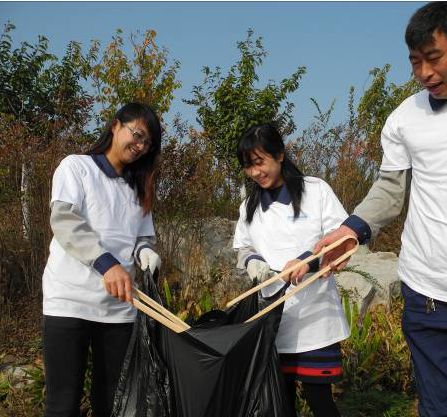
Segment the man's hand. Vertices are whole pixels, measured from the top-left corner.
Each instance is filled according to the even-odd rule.
[[[132,285],[133,281],[131,277],[127,272],[121,265],[117,264],[110,268],[104,275],[104,285],[109,294],[123,302],[126,301],[132,304]]]
[[[348,251],[354,248],[356,244],[353,239],[348,239],[332,250],[326,253],[323,257],[320,267],[321,270],[328,265],[331,265],[331,270],[335,272],[343,269],[349,261],[350,257],[338,265],[333,264],[334,261]],[[353,230],[346,226],[342,225],[342,226],[323,237],[315,246],[313,250],[313,254],[317,254],[326,246],[328,246],[345,236],[351,236],[358,238],[357,234]],[[330,273],[327,273],[323,276],[327,277]]]
[[[247,268],[247,272],[250,278],[253,280],[257,278],[259,280],[258,281],[262,282],[268,279],[269,277],[270,268],[269,264],[264,261],[262,261],[258,259],[251,259],[248,263]]]
[[[142,271],[146,271],[148,267],[153,276],[156,268],[160,269],[161,263],[161,258],[156,252],[149,248],[142,248],[139,254],[139,259]]]
[[[310,268],[308,264],[304,264],[299,268],[292,272],[287,276],[282,279],[287,282],[291,281],[292,285],[296,285],[300,282],[301,282],[304,276],[309,270],[309,268]],[[283,271],[293,266],[303,261],[299,259],[294,259],[289,261],[288,261],[283,269]]]

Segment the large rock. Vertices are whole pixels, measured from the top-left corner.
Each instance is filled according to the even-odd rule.
[[[374,297],[377,291],[375,287],[363,278],[360,274],[346,271],[335,278],[339,287],[346,291],[350,299],[358,305],[360,318],[364,316]]]
[[[246,273],[236,269],[237,255],[232,246],[236,222],[221,218],[212,218],[202,225],[200,233],[200,239],[197,239],[198,235],[192,236],[187,233],[179,240],[179,248],[176,256],[171,259],[180,279],[180,284],[183,288],[190,286],[193,294],[200,294],[200,287],[206,284],[208,288],[212,288],[212,295],[223,305],[228,301],[245,291],[252,284]],[[159,229],[161,242],[165,238]]]
[[[398,259],[395,253],[389,252],[372,252],[365,246],[361,246],[357,252],[352,256],[347,269],[349,270],[338,274],[336,278],[337,282],[340,286],[349,290],[355,288],[365,295],[359,305],[363,310],[365,307],[372,307],[381,304],[389,307],[392,296],[399,295],[400,287],[397,272]],[[375,290],[373,295],[365,289],[368,287]]]
[[[215,218],[204,224],[203,230],[203,255],[204,267],[209,271],[217,264],[224,261],[235,267],[237,262],[237,256],[232,246],[234,233],[236,225],[236,221],[231,221],[227,219]]]
[[[20,366],[10,365],[1,370],[0,379],[3,379],[8,382],[9,385],[14,388],[22,388],[26,385],[29,385],[33,383],[33,380],[29,373],[34,367],[31,365],[22,365]]]
[[[235,227],[236,222],[221,218],[214,218],[209,220],[201,226],[191,227],[186,225],[181,227],[176,236],[178,248],[175,255],[171,261],[180,272],[185,274],[193,272],[197,274],[208,275],[212,274],[214,269],[223,263],[236,266],[236,254],[232,248],[232,244]],[[159,243],[173,255],[174,250],[169,247],[174,238],[165,235],[172,233],[171,229],[165,232],[159,228]]]

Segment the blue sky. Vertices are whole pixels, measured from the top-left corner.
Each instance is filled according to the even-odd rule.
[[[355,87],[358,98],[370,82],[368,74],[370,69],[390,64],[389,81],[399,84],[409,81],[411,73],[404,37],[405,28],[410,16],[426,2],[0,2],[0,22],[2,26],[9,20],[17,27],[12,37],[17,44],[22,41],[35,42],[41,33],[49,39],[51,52],[61,57],[69,40],[80,41],[86,51],[92,39],[99,39],[103,46],[108,44],[116,28],[122,28],[126,37],[131,31],[153,29],[157,31],[157,45],[168,47],[170,58],[182,62],[177,78],[182,82],[182,88],[177,90],[168,121],[179,111],[183,118],[195,126],[195,108],[183,103],[182,98],[191,98],[192,87],[201,83],[203,76],[200,70],[204,65],[221,67],[224,73],[236,62],[239,56],[236,46],[237,41],[244,40],[248,29],[252,28],[257,36],[262,36],[265,49],[269,53],[259,73],[261,87],[269,78],[278,81],[288,76],[300,66],[307,66],[307,74],[303,77],[299,90],[288,97],[295,105],[294,118],[300,130],[308,126],[316,112],[309,98],[314,97],[323,109],[327,109],[332,101],[336,99],[333,122],[341,122],[348,118],[347,104],[350,85]]]

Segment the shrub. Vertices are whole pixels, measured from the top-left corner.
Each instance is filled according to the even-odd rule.
[[[343,303],[347,319],[351,329],[351,337],[342,343],[344,376],[343,385],[345,389],[363,392],[371,388],[408,393],[412,392],[412,379],[410,354],[401,329],[402,301],[400,297],[393,299],[389,312],[385,307],[380,305],[366,313],[363,323],[359,323],[358,308],[356,304],[350,305],[349,297],[343,296]]]

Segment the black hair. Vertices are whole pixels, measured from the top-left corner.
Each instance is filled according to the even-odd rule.
[[[273,124],[269,123],[252,126],[244,132],[238,144],[237,157],[241,167],[245,168],[252,165],[250,154],[257,149],[262,150],[277,160],[283,154],[283,159],[281,163],[281,174],[292,200],[292,204],[294,212],[294,218],[298,217],[300,213],[301,198],[304,191],[304,181],[303,174],[293,162],[287,154],[283,140],[279,132]],[[260,203],[262,188],[259,184],[254,183],[251,191],[246,201],[247,220],[250,224],[255,212]]]
[[[408,47],[413,50],[418,49],[434,41],[433,34],[434,31],[438,30],[447,36],[447,2],[439,2],[435,1],[427,4],[417,10],[411,18],[406,29],[405,38]]]
[[[137,120],[141,120],[145,125],[149,134],[150,142],[150,146],[147,152],[137,160],[127,165],[123,168],[123,177],[132,189],[136,192],[139,202],[143,209],[143,213],[146,214],[151,210],[155,197],[155,186],[157,171],[161,149],[161,139],[162,131],[160,122],[158,117],[152,108],[147,105],[142,103],[134,102],[125,105],[119,110],[108,124],[101,134],[99,140],[85,154],[100,154],[105,153],[112,143],[113,136],[112,129],[117,120],[122,124],[131,122]]]

